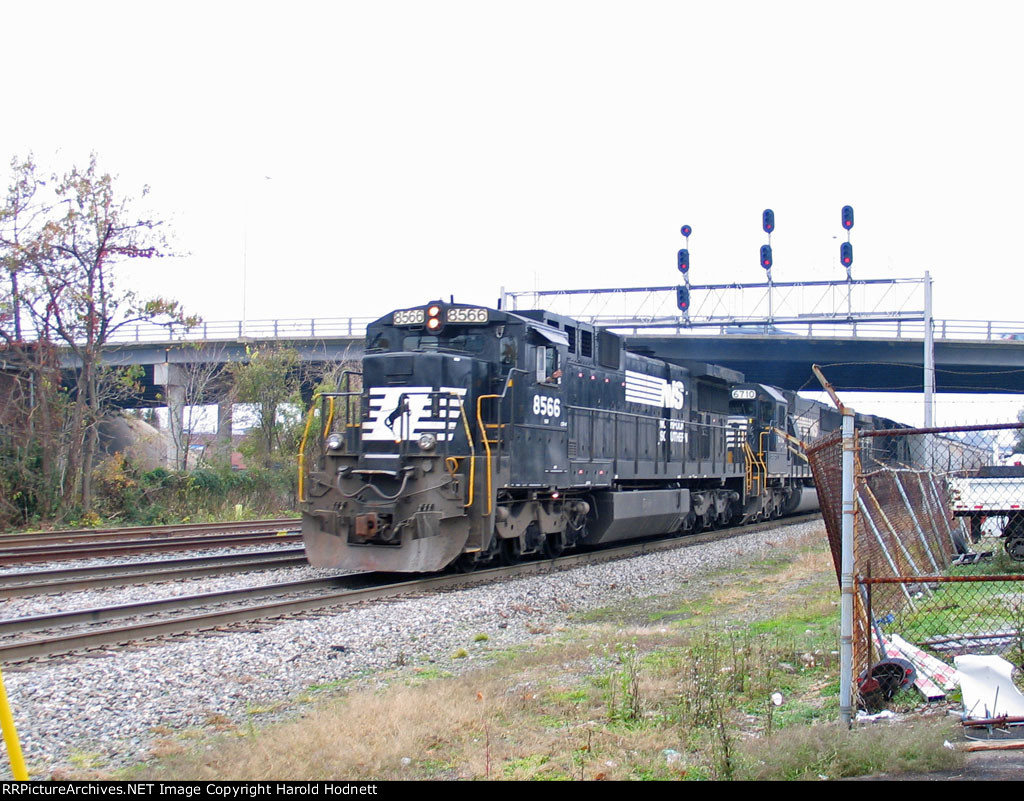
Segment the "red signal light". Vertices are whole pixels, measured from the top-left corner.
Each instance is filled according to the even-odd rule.
[[[852,264],[853,256],[852,244],[848,242],[843,242],[840,247],[841,252],[840,256],[841,262],[844,267],[848,267]]]

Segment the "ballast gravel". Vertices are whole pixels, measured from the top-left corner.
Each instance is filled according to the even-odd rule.
[[[232,722],[261,722],[260,709],[273,708],[278,715],[310,687],[429,662],[453,672],[477,667],[490,651],[535,641],[546,632],[569,624],[574,613],[671,593],[702,575],[755,560],[824,529],[820,520],[752,534],[714,543],[486,585],[328,610],[306,617],[256,623],[211,635],[172,639],[54,661],[5,668],[4,682],[31,775],[41,778],[66,768],[87,765],[109,770],[147,760],[155,740],[174,732]],[[6,753],[0,763],[0,777],[10,778]],[[452,658],[462,648],[470,658]],[[488,634],[483,642],[473,640],[480,633]]]

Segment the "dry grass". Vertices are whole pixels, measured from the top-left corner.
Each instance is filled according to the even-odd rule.
[[[151,764],[130,772],[130,778],[305,779],[659,779],[835,777],[910,765],[921,770],[950,765],[958,757],[940,746],[947,733],[924,727],[908,739],[906,728],[865,736],[840,733],[835,725],[806,725],[834,713],[836,669],[830,650],[835,645],[835,576],[825,546],[819,539],[808,551],[688,585],[679,597],[644,601],[635,609],[606,613],[603,619],[508,654],[488,668],[454,678],[414,679],[411,670],[397,675],[383,690],[359,689],[307,708],[303,717],[261,729],[240,730],[174,746],[163,736]],[[783,690],[787,703],[777,711],[765,702],[773,689]],[[646,617],[653,612],[671,612],[668,623]],[[765,737],[785,726],[782,738]]]

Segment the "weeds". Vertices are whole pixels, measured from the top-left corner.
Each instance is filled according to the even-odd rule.
[[[832,602],[835,580],[825,547],[818,561],[795,556],[788,565],[773,565],[779,576],[736,575],[733,588],[722,577],[704,598],[691,599],[690,608],[714,609],[698,627],[692,619],[636,625],[635,618],[587,625],[546,643],[507,651],[506,658],[457,678],[432,665],[408,668],[404,678],[386,688],[349,689],[343,700],[317,704],[300,720],[257,731],[235,732],[211,745],[200,743],[195,753],[170,753],[145,775],[160,777],[317,778],[342,775],[356,779],[482,778],[519,780],[562,779],[760,779],[838,777],[899,767],[924,770],[956,763],[957,755],[941,747],[947,730],[922,725],[904,744],[906,725],[888,735],[871,732],[840,733],[836,725],[806,725],[835,713],[836,669],[829,650],[835,645],[837,610]],[[680,609],[681,598],[647,599],[648,608]],[[819,589],[811,594],[793,593],[794,580]],[[785,699],[778,708],[767,698],[777,691]],[[750,623],[752,605],[763,618]],[[466,648],[451,656],[466,660]]]
[[[622,646],[617,647],[616,661],[620,668],[612,671],[607,680],[607,716],[610,721],[618,721],[633,723],[640,720],[643,713],[640,686],[640,659],[636,645]]]

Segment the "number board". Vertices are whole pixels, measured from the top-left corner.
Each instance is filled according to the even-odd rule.
[[[422,325],[425,320],[425,312],[423,308],[412,309],[397,311],[393,313],[393,325]]]
[[[446,312],[446,323],[462,324],[488,323],[488,310],[485,308],[448,308]]]

